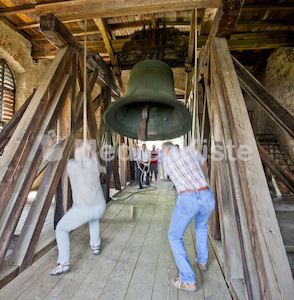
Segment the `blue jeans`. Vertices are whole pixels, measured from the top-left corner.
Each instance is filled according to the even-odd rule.
[[[208,230],[207,223],[210,216],[215,207],[215,202],[213,194],[209,188],[208,190],[204,190],[197,193],[184,193],[179,195],[175,207],[171,221],[168,236],[169,240],[177,266],[180,272],[179,275],[181,281],[187,283],[195,283],[196,279],[187,255],[184,244],[182,240],[186,229],[195,216],[196,247],[197,257],[198,262],[203,265],[207,265],[208,255]]]
[[[56,238],[58,249],[58,259],[56,263],[63,264],[70,261],[70,245],[69,232],[89,222],[90,240],[90,246],[100,246],[99,223],[99,219],[103,216],[106,206],[106,204],[89,207],[80,207],[72,206],[61,219],[58,223],[56,227]]]

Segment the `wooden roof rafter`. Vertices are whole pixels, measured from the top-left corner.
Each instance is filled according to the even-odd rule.
[[[105,46],[108,54],[109,54],[114,73],[116,75],[122,91],[123,94],[125,91],[124,85],[123,85],[121,77],[121,72],[118,66],[118,62],[113,49],[111,41],[109,37],[109,34],[111,37],[111,31],[110,33],[108,29],[107,31],[107,27],[105,19],[101,18],[96,18],[98,19],[94,19],[94,21],[101,33],[103,40]]]

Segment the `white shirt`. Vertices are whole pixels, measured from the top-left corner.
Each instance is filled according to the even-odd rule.
[[[138,151],[137,155],[137,159],[143,161],[145,163],[149,162],[149,157],[150,159],[151,155],[150,151],[146,149],[144,152],[142,149]]]
[[[137,161],[137,153],[138,149],[132,148],[132,152],[133,158],[132,156],[133,160],[133,161]]]

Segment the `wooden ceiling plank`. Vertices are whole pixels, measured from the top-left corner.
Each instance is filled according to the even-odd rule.
[[[284,10],[288,11],[290,10],[294,10],[294,4],[290,3],[278,5],[262,5],[264,4],[258,5],[244,5],[242,9],[242,12],[253,11],[258,11],[275,10]]]
[[[263,27],[281,27],[285,26],[287,27],[294,26],[294,20],[292,19],[288,20],[239,20],[237,24],[237,27],[243,26],[256,27],[262,26]]]

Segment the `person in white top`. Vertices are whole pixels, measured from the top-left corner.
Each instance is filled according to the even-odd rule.
[[[149,150],[147,149],[145,144],[143,144],[142,147],[142,149],[137,151],[137,162],[138,166],[137,171],[137,178],[139,185],[140,189],[144,188],[143,187],[142,180],[143,182],[143,174],[142,174],[146,169],[146,185],[149,186],[150,186],[149,177],[149,169],[151,154]]]
[[[135,143],[133,143],[132,148],[132,155],[131,159],[134,169],[136,175],[137,169],[137,154],[139,150],[140,152],[140,147]]]
[[[96,155],[88,142],[84,142],[82,146],[78,148],[76,148],[74,158],[69,160],[67,166],[67,172],[70,182],[72,191],[73,205],[59,221],[56,228],[56,238],[58,249],[58,266],[50,272],[50,275],[59,275],[70,271],[70,243],[69,232],[89,222],[90,238],[90,245],[94,255],[100,254],[100,247],[99,220],[103,215],[106,208],[106,203],[100,183],[100,165]]]

